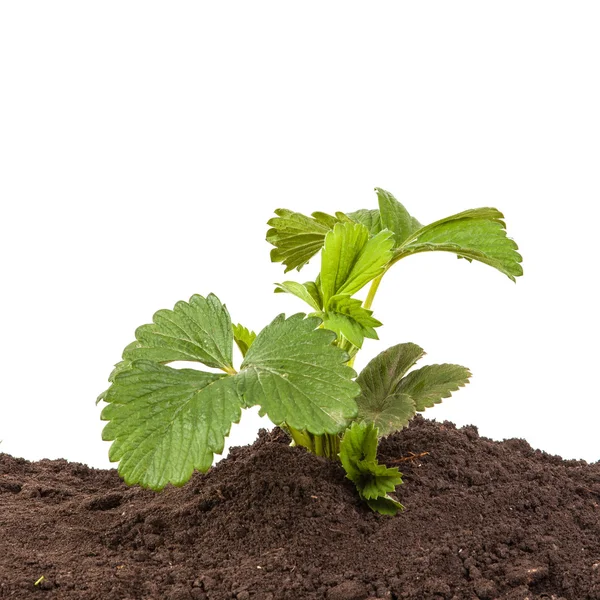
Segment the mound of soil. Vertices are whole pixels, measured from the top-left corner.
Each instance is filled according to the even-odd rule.
[[[158,493],[124,486],[114,470],[99,470],[57,459],[33,463],[0,453],[0,598],[28,598],[106,600],[160,599],[165,600],[363,600],[367,598],[414,600],[600,600],[600,463],[570,462],[533,449],[523,440],[495,442],[479,436],[475,427],[457,428],[449,422],[439,423],[418,417],[406,429],[381,443],[380,460],[401,466],[405,481],[397,494],[407,509],[396,517],[377,516],[363,506],[339,465],[290,446],[281,430],[261,434],[253,446],[234,448],[228,457],[204,475],[197,474],[187,486]]]

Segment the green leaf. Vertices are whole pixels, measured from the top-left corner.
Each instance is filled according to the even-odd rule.
[[[395,516],[399,510],[403,510],[404,508],[402,504],[392,498],[388,494],[387,496],[366,500],[367,505],[374,511],[384,515]]]
[[[523,274],[521,255],[517,252],[518,246],[513,240],[507,237],[502,213],[494,208],[480,208],[464,211],[423,227],[409,236],[395,252],[394,262],[410,254],[431,251],[442,251],[451,252],[470,261],[475,260],[490,265],[506,275],[512,280]]]
[[[388,492],[393,492],[397,485],[402,484],[402,479],[397,467],[389,468],[384,465],[377,463],[377,461],[368,461],[364,460],[358,462],[356,466],[361,472],[361,479],[360,483],[362,496],[367,500],[376,498],[387,495]]]
[[[347,222],[338,224],[325,236],[325,244],[322,251],[321,286],[324,307],[327,311],[330,299],[337,294],[343,294],[352,295],[382,273],[392,256],[393,239],[391,231],[383,231],[371,238],[368,230],[363,224]]]
[[[378,197],[380,218],[382,228],[386,228],[394,233],[395,241],[395,246],[399,246],[405,240],[415,231],[423,227],[415,218],[411,216],[402,204],[390,193],[380,188],[375,188]]]
[[[131,368],[131,362],[124,360],[116,364],[113,369],[109,376],[108,381],[112,384],[114,381],[116,376],[121,372]],[[95,404],[99,404],[100,401],[104,401],[107,393],[108,393],[108,389],[102,392],[97,398]],[[135,346],[138,342],[134,342],[127,346],[126,350],[131,347]]]
[[[372,423],[379,429],[380,435],[385,436],[406,426],[416,411],[415,401],[404,391],[399,391],[398,387],[403,377],[410,368],[425,354],[422,348],[412,343],[404,343],[389,348],[372,359],[358,376],[357,381],[362,389],[357,401],[359,411],[357,419]]]
[[[292,281],[288,281],[281,283],[276,283],[275,293],[279,293],[283,292],[293,294],[307,303],[318,312],[321,308],[320,304],[315,296],[316,284],[309,282],[306,284],[302,284]],[[318,290],[316,292],[318,295]]]
[[[209,294],[207,298],[197,295],[192,296],[189,302],[179,301],[172,310],[159,310],[153,317],[153,324],[143,325],[136,330],[137,341],[129,345],[123,353],[123,359],[129,362],[140,359],[151,360],[160,363],[175,361],[190,361],[201,362],[207,366],[227,370],[232,370],[232,352],[233,340],[231,319],[226,308],[214,294]]]
[[[129,368],[117,374],[104,399],[109,404],[103,409],[101,418],[109,422],[103,429],[103,440],[113,441],[108,455],[112,462],[120,461],[118,469],[127,484],[137,484],[157,490],[164,488],[166,484],[183,485],[191,476],[194,469],[205,472],[211,467],[214,453],[221,454],[232,423],[240,420],[242,402],[233,384],[233,378],[224,374],[208,373],[191,369],[175,369],[145,360],[136,360]]]
[[[265,239],[276,248],[271,250],[271,262],[281,262],[286,266],[285,273],[295,268],[299,271],[323,246],[325,236],[333,227],[338,219],[325,213],[316,212],[310,217],[285,209],[274,210],[277,216],[268,221],[269,229]]]
[[[416,411],[422,411],[448,397],[468,382],[471,374],[465,367],[449,364],[429,365],[406,374],[425,353],[418,345],[406,342],[389,348],[370,361],[356,379],[361,388],[361,392],[357,399],[359,413],[356,420],[374,424],[379,430],[380,435],[385,436],[406,426]]]
[[[351,427],[347,429],[340,444],[340,460],[346,472],[346,477],[355,483],[360,483],[362,471],[357,465],[362,461],[376,461],[378,438],[378,430],[371,424],[354,422]]]
[[[346,214],[352,221],[360,223],[367,227],[371,235],[375,235],[383,229],[381,222],[380,213],[378,209],[362,209]]]
[[[108,404],[102,412],[102,419],[110,421],[104,428],[103,439],[113,441],[109,454],[111,461],[120,461],[119,471],[127,482],[160,489],[170,482],[176,485],[183,484],[195,469],[206,471],[211,465],[214,453],[220,453],[232,423],[239,420],[241,408],[258,404],[262,414],[268,414],[276,425],[284,424],[316,434],[341,432],[358,411],[354,398],[361,390],[353,380],[357,373],[344,364],[348,359],[347,354],[332,344],[335,334],[319,327],[321,319],[295,315],[286,320],[282,314],[257,335],[241,326],[232,326],[225,308],[214,296],[205,299],[195,295],[189,303],[178,303],[173,311],[159,311],[152,326],[145,326],[137,330],[138,340],[126,348],[124,361],[120,362],[111,375],[112,386],[99,397]],[[239,374],[231,366],[224,375],[189,369],[175,369],[159,364],[170,360],[189,359],[225,367],[232,362],[214,358],[230,355],[234,338],[245,355]],[[228,324],[227,337],[222,330],[223,322]],[[211,322],[206,321],[207,314],[214,317]]]
[[[352,298],[348,295],[336,295],[330,300],[327,312],[323,314],[323,325],[325,328],[335,332],[338,336],[342,335],[356,347],[361,348],[365,337],[373,339],[379,339],[374,328],[383,324],[372,316],[372,311],[362,307],[360,300]]]
[[[389,468],[378,463],[376,457],[377,452],[378,434],[377,428],[370,423],[363,423],[355,422],[345,433],[340,445],[340,459],[346,472],[346,477],[355,484],[360,495],[369,505],[372,509],[383,514],[394,514],[402,506],[386,494],[395,490],[396,486],[402,483],[401,473],[395,468]]]
[[[415,402],[409,395],[400,393],[391,393],[383,398],[376,398],[372,396],[361,397],[358,402],[359,406],[358,420],[373,423],[379,430],[382,436],[386,436],[405,427],[414,416],[416,411]]]
[[[333,333],[324,329],[316,329],[322,321],[315,317],[304,318],[304,314],[297,314],[286,319],[282,314],[260,332],[248,352],[237,376],[239,391],[244,395],[246,406],[259,405],[261,414],[267,414],[276,425],[284,423],[296,429],[308,431],[313,434],[334,433],[342,431],[357,412],[355,398],[360,390],[357,384],[352,380],[355,375],[354,370],[344,364],[348,359],[347,354],[332,344],[335,338]]]
[[[234,339],[243,356],[245,356],[249,348],[252,344],[256,337],[256,333],[253,331],[248,330],[248,329],[240,324],[233,326],[233,333]]]
[[[467,384],[471,375],[470,371],[463,366],[451,364],[426,365],[418,370],[413,371],[403,378],[396,389],[396,393],[409,395],[414,401],[417,411],[422,411],[433,406],[438,403],[444,398],[450,397],[452,393]]]
[[[361,387],[361,395],[366,392],[375,396],[384,396],[395,390],[404,376],[425,354],[424,349],[411,342],[398,344],[387,349],[379,354],[370,361],[359,375],[357,381]]]
[[[323,308],[323,303],[320,291],[320,276],[318,275],[315,282],[305,282],[303,285],[314,300],[314,305],[321,309]]]

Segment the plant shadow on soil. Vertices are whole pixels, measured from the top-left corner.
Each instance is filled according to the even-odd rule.
[[[380,461],[400,466],[405,481],[397,496],[407,509],[395,518],[373,514],[361,504],[339,465],[290,446],[283,431],[261,432],[253,446],[235,448],[205,475],[196,474],[187,485],[158,493],[125,486],[114,470],[99,470],[61,460],[28,461],[0,453],[0,598],[29,598],[105,600],[163,599],[170,600],[362,600],[368,598],[415,600],[600,600],[600,464],[562,459],[531,448],[524,440],[493,441],[479,436],[476,427],[456,428],[451,422],[438,423],[417,416],[406,429],[381,442]]]

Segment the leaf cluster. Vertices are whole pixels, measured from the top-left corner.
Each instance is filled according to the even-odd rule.
[[[493,208],[471,209],[424,226],[389,193],[377,187],[378,208],[331,215],[318,211],[309,216],[286,209],[276,209],[266,239],[272,245],[271,260],[285,265],[285,272],[302,269],[315,255],[320,254],[320,271],[313,282],[284,281],[275,285],[275,292],[292,294],[309,305],[309,314],[279,315],[258,334],[239,324],[233,324],[226,306],[214,295],[196,296],[155,314],[152,323],[139,327],[110,376],[110,387],[98,397],[106,403],[100,418],[107,421],[102,438],[112,442],[109,454],[127,483],[159,490],[169,483],[182,486],[195,470],[206,471],[223,448],[232,424],[239,421],[242,410],[253,406],[289,433],[294,442],[316,453],[339,459],[363,500],[375,511],[393,515],[402,506],[390,495],[402,481],[399,470],[377,463],[377,439],[402,429],[416,413],[433,406],[467,383],[471,374],[465,367],[451,364],[429,365],[410,371],[425,352],[413,342],[395,345],[372,359],[358,376],[352,367],[356,353],[362,348],[365,339],[375,339],[381,323],[370,308],[382,276],[400,259],[423,252],[442,251],[492,266],[513,280],[523,273],[516,243],[507,237],[502,213]],[[173,361],[184,361],[214,370],[170,367]],[[232,358],[234,342],[243,356],[237,369]],[[369,293],[364,301],[354,296],[370,284]]]
[[[277,425],[285,424],[318,435],[340,432],[357,413],[355,397],[360,392],[353,369],[346,365],[348,354],[331,343],[336,337],[331,331],[318,328],[320,320],[300,313],[287,318],[281,314],[257,335],[238,325],[233,326],[228,311],[214,294],[205,298],[196,294],[187,302],[178,302],[172,310],[161,310],[154,315],[153,323],[136,329],[136,340],[124,350],[123,359],[111,376],[111,386],[100,396],[107,404],[100,417],[108,422],[103,431],[103,439],[113,442],[109,454],[110,461],[119,461],[119,471],[129,485],[135,483],[158,490],[167,484],[182,485],[190,478],[193,470],[206,471],[212,465],[214,453],[220,454],[232,424],[239,421],[242,409],[256,406]],[[216,373],[193,369],[175,369],[166,364],[173,361],[188,361],[219,369],[224,373]],[[234,339],[245,356],[238,372],[233,367],[232,350]]]

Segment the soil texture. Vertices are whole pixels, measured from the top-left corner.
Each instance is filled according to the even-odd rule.
[[[492,441],[479,436],[476,427],[457,428],[449,422],[440,423],[417,417],[408,428],[381,442],[380,461],[401,467],[405,482],[396,495],[407,509],[394,518],[373,514],[364,506],[339,465],[290,446],[282,431],[262,432],[252,446],[236,448],[205,475],[196,474],[187,485],[158,493],[125,486],[114,470],[99,470],[61,460],[31,462],[0,453],[0,598],[22,599],[151,600],[364,600],[371,597],[392,600],[600,600],[600,463],[566,460],[533,449],[523,440]]]

